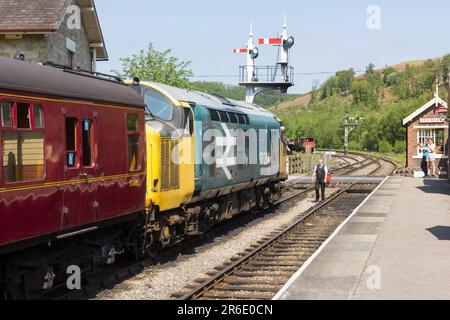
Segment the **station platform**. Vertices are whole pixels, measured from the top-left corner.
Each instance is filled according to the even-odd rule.
[[[361,300],[450,299],[450,184],[445,180],[430,180],[396,177],[391,177],[386,179],[338,229],[288,282],[274,298],[282,300]]]

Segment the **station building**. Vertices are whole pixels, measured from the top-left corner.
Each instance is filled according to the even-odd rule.
[[[446,176],[448,172],[449,146],[449,133],[448,106],[447,102],[440,98],[437,90],[434,97],[424,105],[419,108],[403,120],[403,125],[407,130],[407,167],[414,171],[421,171],[421,163],[423,155],[420,151],[419,144],[424,145],[427,138],[431,137],[434,141],[436,145],[436,160],[438,172],[442,176]]]
[[[52,62],[56,64],[68,66],[74,68],[79,67],[84,70],[96,71],[96,61],[108,61],[108,56],[95,5],[94,0],[0,0],[0,56],[12,58],[22,55],[25,61],[35,63]]]

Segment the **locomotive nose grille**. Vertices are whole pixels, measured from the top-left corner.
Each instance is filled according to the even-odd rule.
[[[179,189],[179,163],[178,150],[172,151],[177,147],[179,142],[174,140],[166,139],[161,140],[161,190],[164,191],[171,189]]]

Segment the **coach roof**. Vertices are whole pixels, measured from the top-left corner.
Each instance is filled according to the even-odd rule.
[[[145,109],[144,102],[140,95],[128,86],[122,83],[103,79],[80,73],[67,71],[48,66],[44,66],[16,60],[0,57],[0,90],[8,90],[55,96],[77,100],[88,101],[139,108]]]

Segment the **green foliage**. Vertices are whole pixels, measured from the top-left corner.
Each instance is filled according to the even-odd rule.
[[[155,50],[152,43],[148,43],[147,51],[142,50],[130,57],[119,59],[122,63],[122,72],[113,71],[117,74],[123,77],[138,77],[143,80],[158,82],[178,87],[186,88],[190,88],[190,78],[193,74],[189,68],[190,62],[179,61],[177,57],[171,56],[171,49],[168,49],[162,52]]]
[[[372,106],[376,105],[377,101],[377,94],[374,88],[369,81],[360,79],[354,82],[352,86],[352,93],[354,101],[357,104],[361,103],[367,106]]]
[[[406,142],[404,141],[396,141],[394,146],[393,151],[397,154],[405,153],[406,151]]]
[[[350,141],[349,144],[349,149],[351,150],[358,151],[362,151],[362,148],[361,143],[360,143],[356,141]]]
[[[379,152],[384,153],[388,153],[392,152],[393,149],[391,144],[387,141],[386,140],[382,140],[379,145]]]
[[[327,80],[323,85],[321,89],[322,93],[321,98],[325,99],[335,94],[344,93],[348,94],[350,92],[355,75],[354,69],[348,69],[350,70],[337,71],[336,75]]]
[[[315,94],[320,98],[312,100],[309,105],[301,108],[293,107],[287,110],[278,111],[278,115],[286,126],[288,138],[316,137],[318,147],[341,149],[343,145],[343,119],[346,113],[362,115],[366,118],[350,135],[350,149],[357,150],[387,153],[391,152],[405,153],[406,130],[402,125],[402,120],[433,97],[436,81],[440,79],[440,94],[442,98],[447,96],[448,70],[450,65],[450,54],[440,60],[428,61],[423,65],[415,67],[407,66],[404,71],[388,68],[382,72],[376,71],[373,65],[368,66],[366,73],[352,79],[351,96],[343,95],[342,79],[343,73],[332,77],[325,82]]]

